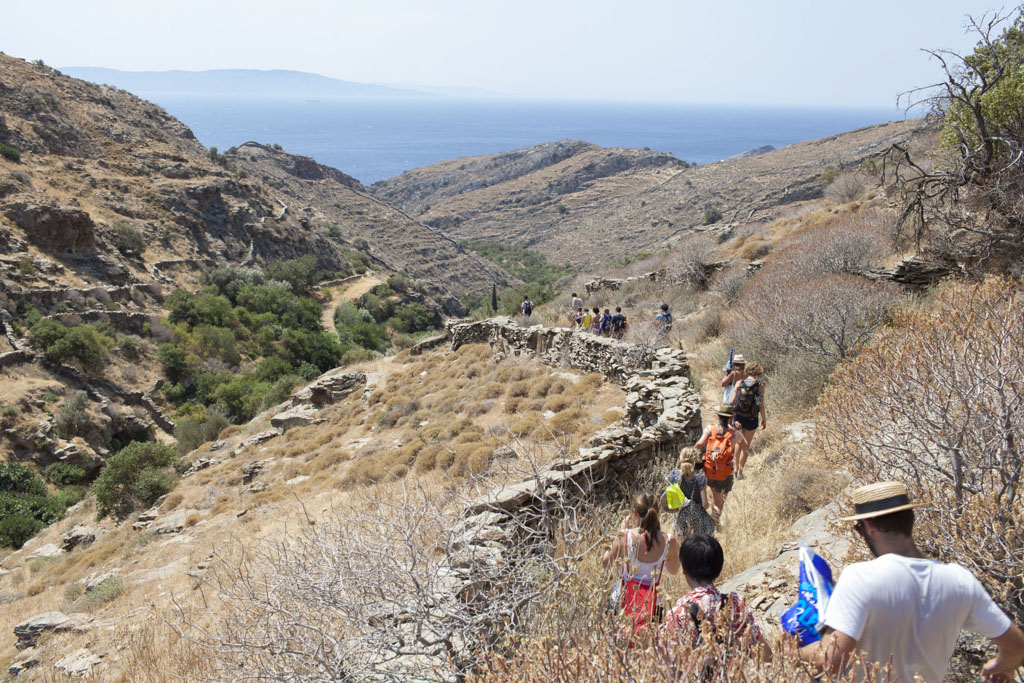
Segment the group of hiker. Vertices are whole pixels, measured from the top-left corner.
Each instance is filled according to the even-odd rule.
[[[573,291],[569,310],[566,315],[570,327],[599,336],[622,339],[629,328],[629,323],[620,306],[615,307],[613,314],[607,306],[602,312],[599,307],[585,308],[582,299]]]
[[[714,584],[724,565],[724,552],[714,533],[721,528],[722,509],[735,479],[742,479],[751,441],[766,421],[763,368],[737,354],[723,370],[723,401],[714,423],[705,428],[695,446],[681,449],[678,467],[667,474],[668,485],[660,497],[648,492],[633,497],[630,512],[603,558],[604,568],[621,567],[612,598],[615,610],[626,617],[626,632],[632,635],[644,627],[661,621],[658,634],[699,643],[702,622],[709,622],[718,642],[759,655],[761,661],[769,661],[772,653],[751,611],[737,593],[722,594]],[[854,514],[840,519],[852,523],[875,559],[852,564],[843,570],[820,616],[818,640],[800,648],[799,657],[817,671],[833,676],[859,662],[890,668],[890,680],[942,682],[961,629],[990,638],[999,650],[982,668],[982,679],[1009,682],[1024,661],[1024,634],[996,604],[975,577],[960,565],[939,562],[924,556],[913,541],[914,508],[904,484],[880,481],[853,491]],[[666,614],[659,602],[659,587],[664,573],[675,574],[681,570],[689,589]],[[661,528],[661,511],[675,515],[673,534]]]

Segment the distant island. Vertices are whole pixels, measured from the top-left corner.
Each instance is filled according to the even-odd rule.
[[[62,67],[60,71],[70,76],[93,82],[112,86],[147,96],[159,94],[219,95],[299,98],[339,98],[392,99],[433,98],[435,94],[418,90],[350,82],[307,72],[288,70],[224,69],[196,71],[175,70],[163,71],[127,71],[97,67]]]

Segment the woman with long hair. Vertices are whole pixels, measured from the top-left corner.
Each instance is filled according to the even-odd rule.
[[[615,566],[617,560],[621,560],[621,575],[612,596],[614,603],[621,608],[622,613],[631,617],[634,632],[653,619],[657,603],[658,587],[664,570],[676,575],[680,568],[678,556],[679,541],[661,529],[658,507],[658,497],[648,491],[634,495],[629,518],[620,534],[604,554],[602,564],[605,570]]]

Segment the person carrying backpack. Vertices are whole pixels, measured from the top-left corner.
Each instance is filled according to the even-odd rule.
[[[671,329],[673,324],[673,316],[669,311],[669,307],[667,303],[662,303],[660,307],[660,311],[655,317],[655,335],[657,340],[665,337]]]
[[[605,307],[601,320],[601,335],[607,337],[611,335],[612,327],[612,316],[609,309]]]
[[[534,305],[532,301],[527,297],[529,296],[524,296],[523,301],[521,305],[521,312],[524,318],[529,318],[532,314]]]
[[[612,316],[611,323],[611,336],[616,339],[622,339],[628,326],[626,317],[622,314],[621,307],[617,306],[615,309],[616,313]]]
[[[759,649],[762,661],[770,661],[772,654],[763,637],[752,612],[738,593],[722,594],[714,584],[724,565],[724,553],[718,541],[710,535],[692,534],[682,541],[679,551],[679,560],[689,591],[681,597],[667,615],[660,634],[680,641],[685,634],[690,634],[688,646],[698,646],[702,637],[702,623],[709,623],[716,640],[730,651],[742,647]],[[717,662],[712,658],[707,664],[701,678],[707,680],[712,679]],[[724,613],[724,620],[719,618],[719,613]]]
[[[681,450],[679,468],[671,472],[669,476],[672,483],[680,493],[685,501],[681,507],[673,507],[669,501],[670,486],[662,497],[662,504],[676,515],[674,531],[677,538],[684,539],[692,533],[699,533],[713,535],[715,526],[707,510],[709,506],[709,497],[707,491],[707,478],[703,473],[695,470],[695,462],[699,457],[699,451],[693,447],[686,447]]]
[[[732,403],[735,413],[735,425],[742,430],[744,441],[737,454],[736,479],[742,479],[749,451],[750,444],[759,426],[763,429],[766,424],[766,413],[764,397],[765,386],[763,380],[764,370],[760,364],[754,363],[746,370],[746,377],[734,383]]]
[[[734,454],[744,441],[742,433],[732,425],[734,414],[732,406],[721,406],[718,412],[718,423],[707,427],[695,445],[697,449],[705,448],[703,473],[707,479],[708,486],[712,491],[713,502],[711,516],[716,526],[721,526],[721,517],[726,497],[733,487]]]
[[[578,325],[581,316],[582,300],[578,297],[576,292],[573,292],[571,302],[570,309],[566,315],[571,327]]]
[[[602,557],[602,565],[606,570],[612,568],[618,559],[622,559],[622,573],[612,594],[612,601],[632,622],[631,635],[654,619],[658,598],[658,589],[663,572],[675,575],[679,570],[679,541],[661,530],[657,499],[653,493],[645,492],[634,496],[630,515],[619,535]]]

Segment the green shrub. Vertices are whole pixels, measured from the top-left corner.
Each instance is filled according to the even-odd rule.
[[[107,577],[97,585],[87,592],[81,593],[71,604],[69,611],[74,612],[82,612],[89,611],[110,602],[118,597],[124,590],[123,580],[115,576]]]
[[[0,492],[24,494],[38,496],[46,495],[46,489],[44,483],[40,480],[32,469],[24,465],[13,463],[0,463]]]
[[[60,504],[65,510],[83,500],[87,494],[88,490],[85,486],[71,485],[63,488],[55,494],[50,497]]]
[[[260,408],[265,410],[279,404],[288,399],[294,389],[304,384],[306,380],[296,375],[287,375],[278,379],[271,387],[264,396]]]
[[[174,435],[178,442],[178,453],[184,454],[193,450],[202,444],[216,439],[220,432],[230,424],[228,420],[223,414],[212,408],[207,408],[205,415],[202,419],[187,419],[178,421],[175,426]]]
[[[0,492],[0,519],[17,514],[22,514],[30,516],[38,520],[45,526],[63,518],[66,508],[57,498],[40,495],[34,495]]]
[[[0,143],[0,156],[12,162],[20,162],[21,158],[21,154],[19,150],[11,146]]]
[[[722,211],[717,207],[708,207],[703,214],[703,225],[710,225],[719,222],[723,217]]]
[[[85,479],[85,472],[82,468],[63,462],[55,462],[48,466],[44,471],[45,475],[50,482],[59,487],[79,484]]]
[[[324,277],[317,267],[316,257],[310,255],[284,260],[272,260],[267,264],[266,272],[270,279],[287,282],[292,286],[292,291],[298,294],[307,293],[315,283]]]
[[[113,339],[105,334],[94,324],[82,325],[70,328],[56,320],[48,319],[41,319],[33,325],[29,333],[29,340],[35,346],[43,350],[46,357],[55,361],[62,362],[73,358],[78,360],[85,369],[94,369],[100,366],[115,343]]]
[[[111,514],[117,517],[124,517],[138,507],[150,507],[158,497],[174,488],[176,479],[169,469],[176,459],[175,452],[170,446],[154,442],[133,442],[107,460],[107,464],[90,487],[97,498],[99,517]]]
[[[112,236],[112,240],[116,248],[123,253],[140,255],[145,251],[147,244],[146,239],[139,230],[126,223],[120,222],[115,224]]]
[[[54,427],[58,436],[68,439],[85,434],[91,424],[85,409],[87,402],[87,396],[84,391],[80,391],[67,399],[55,418]]]
[[[29,515],[16,513],[0,518],[0,546],[10,547],[16,549],[21,548],[23,544],[44,527],[43,523]]]
[[[158,346],[156,354],[157,361],[161,364],[164,372],[171,381],[177,382],[185,376],[189,368],[187,357],[187,350],[170,342],[165,342]]]

